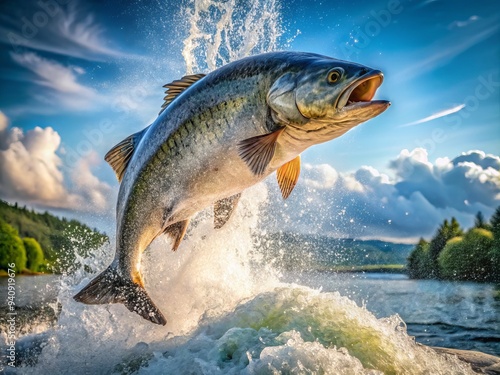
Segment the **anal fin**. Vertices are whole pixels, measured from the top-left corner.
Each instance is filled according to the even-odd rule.
[[[169,226],[165,229],[163,233],[171,237],[173,241],[172,251],[176,251],[177,250],[187,230],[188,225],[189,223],[189,219],[182,221],[173,224]]]
[[[242,194],[240,193],[234,195],[227,198],[222,199],[214,203],[214,228],[219,229],[229,220],[237,205]]]
[[[277,171],[277,177],[278,183],[284,199],[287,199],[293,190],[298,180],[300,173],[300,163],[301,165],[300,154],[297,157],[286,163],[280,167]]]

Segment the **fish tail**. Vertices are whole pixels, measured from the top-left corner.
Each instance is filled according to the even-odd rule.
[[[88,304],[96,304],[123,303],[129,310],[138,314],[145,319],[157,324],[164,325],[167,323],[166,319],[150,298],[143,286],[126,279],[121,276],[112,264],[106,270],[96,277],[85,287],[73,297],[76,301]]]

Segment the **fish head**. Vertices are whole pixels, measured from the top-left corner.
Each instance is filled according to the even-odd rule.
[[[385,100],[373,100],[377,90],[383,82],[383,72],[358,64],[325,57],[315,59],[300,69],[285,73],[274,82],[268,94],[267,99],[275,120],[283,125],[287,125],[308,132],[310,136],[314,131],[318,131],[318,136],[325,138],[317,141],[324,141],[335,138],[353,127],[382,113],[390,106],[390,102]]]

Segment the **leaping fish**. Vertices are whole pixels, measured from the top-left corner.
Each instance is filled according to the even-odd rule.
[[[151,125],[121,141],[106,154],[105,159],[115,171],[120,184],[117,206],[116,252],[114,260],[108,268],[96,277],[75,296],[75,300],[88,304],[122,303],[131,311],[154,323],[164,325],[168,321],[147,294],[141,273],[141,255],[154,239],[163,234],[171,237],[173,251],[178,248],[185,234],[191,217],[208,206],[214,206],[214,226],[219,229],[229,220],[243,191],[275,172],[283,198],[287,199],[297,183],[300,171],[300,154],[309,147],[337,138],[352,128],[384,112],[391,103],[385,100],[372,100],[383,79],[383,72],[358,64],[310,53],[288,52],[275,52],[248,57],[228,64],[208,74],[187,75],[164,86],[167,90],[164,103],[158,117]]]

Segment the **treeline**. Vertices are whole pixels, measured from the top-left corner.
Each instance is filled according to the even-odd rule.
[[[88,257],[92,251],[96,249],[109,240],[107,236],[96,229],[92,229],[76,220],[61,219],[47,212],[38,213],[25,207],[19,207],[16,203],[12,205],[0,200],[0,270],[7,270],[9,263],[16,263],[16,271],[28,270],[34,272],[49,272],[58,273],[69,272],[79,266],[78,257]]]
[[[408,258],[407,271],[410,278],[423,279],[438,279],[479,281],[500,282],[500,207],[498,207],[488,224],[480,211],[476,216],[474,227],[465,232],[455,218],[443,222],[430,242],[421,239]]]

